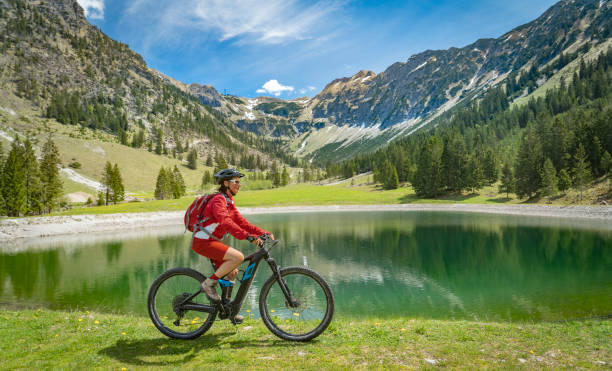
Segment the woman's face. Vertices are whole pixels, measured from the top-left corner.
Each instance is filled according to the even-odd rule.
[[[238,192],[240,188],[240,179],[239,177],[235,177],[232,179],[227,181],[228,185],[228,189],[229,188],[232,195],[236,195]]]

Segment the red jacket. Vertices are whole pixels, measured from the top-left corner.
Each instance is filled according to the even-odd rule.
[[[242,240],[246,239],[248,235],[258,236],[268,232],[250,223],[244,218],[241,215],[237,209],[233,198],[229,196],[221,194],[217,194],[210,199],[205,207],[203,219],[209,218],[202,226],[215,237],[222,239],[226,233],[229,233],[237,239]],[[209,237],[203,232],[198,232],[194,237],[206,239]]]

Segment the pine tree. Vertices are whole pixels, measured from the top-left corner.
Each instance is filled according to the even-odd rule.
[[[566,170],[567,169],[561,169],[561,170],[558,175],[558,187],[559,191],[563,192],[570,188],[571,184],[571,178]]]
[[[574,175],[574,185],[580,189],[580,200],[584,199],[583,198],[583,192],[584,184],[588,183],[590,179],[591,174],[589,169],[587,155],[585,151],[584,146],[580,144],[574,157],[574,167],[573,171]]]
[[[216,166],[214,171],[215,173],[221,170],[225,169],[229,167],[224,157],[220,155],[217,155],[216,158]]]
[[[515,187],[516,193],[519,198],[530,197],[541,188],[541,184],[540,169],[542,161],[542,156],[540,144],[537,137],[532,129],[528,129],[521,139],[517,160],[515,167]]]
[[[499,186],[499,192],[506,193],[506,198],[509,198],[509,193],[514,193],[514,175],[511,167],[509,163],[505,163],[502,169],[501,183]]]
[[[202,179],[202,187],[203,189],[206,185],[214,183],[213,182],[213,181],[211,173],[207,170],[205,170]]]
[[[3,191],[4,187],[3,188],[4,176],[4,163],[5,165],[2,146],[2,144],[0,141],[0,170],[2,170],[2,174],[0,174],[0,215],[6,215],[6,211],[5,202],[3,195]]]
[[[183,196],[186,192],[186,188],[184,180],[177,166],[175,164],[173,171],[173,195],[175,199],[178,199]]]
[[[122,178],[117,163],[115,163],[112,169],[111,180],[112,200],[115,205],[116,203],[124,200],[125,195],[124,186],[122,182]]]
[[[11,149],[4,164],[2,175],[3,181],[2,180],[3,187],[2,191],[5,204],[6,212],[8,216],[19,216],[27,213],[27,194],[25,182],[24,165],[24,150],[22,145],[17,137],[11,144]]]
[[[277,163],[275,162],[270,173],[270,175],[273,185],[275,188],[280,186],[281,184],[281,173],[279,172]]]
[[[59,152],[55,144],[50,135],[48,139],[44,145],[42,151],[42,160],[40,164],[41,203],[45,212],[49,212],[56,206],[63,191],[63,184],[62,184],[59,172],[59,167],[61,163],[59,156]]]
[[[42,213],[40,175],[39,164],[29,138],[26,138],[24,145],[24,157],[23,166],[26,191],[27,207],[27,213]]]
[[[160,171],[159,171],[156,183],[156,186],[154,194],[155,198],[161,200],[166,199],[168,196],[166,192],[167,192],[167,179],[166,172],[164,168],[165,167],[161,167]]]
[[[541,192],[542,196],[548,196],[550,201],[550,197],[555,195],[558,191],[557,185],[558,181],[557,177],[556,170],[551,160],[547,158],[543,166],[541,174],[542,184]]]
[[[605,151],[601,159],[601,165],[604,175],[608,175],[609,176],[612,172],[612,157],[608,151]]]
[[[416,193],[421,197],[430,197],[439,195],[442,191],[443,187],[442,168],[441,158],[443,149],[440,139],[436,136],[432,136],[425,140],[418,154],[417,168],[412,183]]]
[[[289,175],[286,167],[284,167],[282,173],[281,178],[281,182],[282,186],[284,186],[288,185],[289,181]]]
[[[465,181],[467,162],[468,158],[464,139],[460,135],[460,134],[457,130],[451,134],[450,138],[445,141],[442,157],[442,161],[444,185],[451,191],[460,192],[465,186]]]
[[[140,148],[143,144],[145,139],[144,138],[144,133],[143,129],[140,129],[137,134],[135,134],[132,140],[131,146],[135,148]]]
[[[174,135],[175,147],[176,152],[181,153],[184,151],[183,148],[183,147],[178,138],[176,134]]]
[[[197,169],[197,152],[195,148],[194,148],[190,150],[188,154],[187,159],[188,165],[187,163],[188,168],[193,169],[193,170]]]
[[[155,153],[159,155],[161,155],[163,151],[163,133],[160,127],[156,130],[154,130],[155,136]]]
[[[392,164],[387,158],[383,165],[383,172],[385,176],[383,180],[383,189],[387,190],[396,189],[399,187],[399,180],[396,168]]]
[[[498,180],[498,174],[497,159],[492,149],[488,149],[485,153],[485,155],[482,160],[482,168],[484,177],[484,181],[486,185],[491,185]]]
[[[98,206],[102,206],[105,205],[105,201],[104,192],[100,190],[99,192],[98,190],[98,195],[97,204]]]
[[[212,167],[213,165],[213,160],[211,154],[209,153],[207,157],[205,165],[209,167]]]
[[[602,154],[601,164],[603,173],[607,176],[608,185],[610,190],[612,190],[612,183],[610,179],[612,175],[612,157],[608,151],[605,151],[603,155]]]
[[[113,191],[113,167],[111,163],[107,161],[104,168],[102,178],[102,184],[105,189],[105,205],[108,205],[113,199],[112,195]]]
[[[465,187],[472,192],[478,189],[482,188],[484,180],[483,170],[481,169],[480,164],[476,156],[470,156],[467,163],[465,179]]]

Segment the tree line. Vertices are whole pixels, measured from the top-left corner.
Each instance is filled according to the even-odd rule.
[[[0,142],[0,167],[2,171],[0,178],[0,215],[6,215],[14,217],[28,215],[39,215],[59,208],[63,187],[59,172],[61,164],[58,149],[50,136],[44,144],[41,151],[41,160],[37,158],[33,144],[28,136],[23,142],[17,136],[11,144],[10,149],[5,158]]]

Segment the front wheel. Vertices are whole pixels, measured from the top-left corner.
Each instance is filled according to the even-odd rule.
[[[303,267],[288,267],[280,270],[281,277],[292,297],[293,302],[288,301],[275,274],[271,276],[262,287],[259,300],[259,307],[261,318],[270,331],[282,339],[293,341],[308,341],[320,335],[328,326],[332,320],[334,309],[334,300],[332,292],[328,284],[323,277],[313,270]]]

